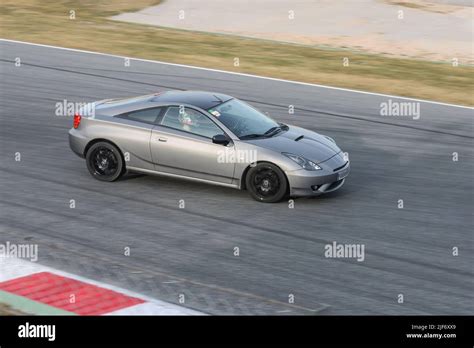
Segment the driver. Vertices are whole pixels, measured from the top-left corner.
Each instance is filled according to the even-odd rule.
[[[194,119],[193,115],[188,113],[184,110],[180,110],[178,118],[182,128],[185,131],[191,132],[193,127],[197,127],[197,120]]]

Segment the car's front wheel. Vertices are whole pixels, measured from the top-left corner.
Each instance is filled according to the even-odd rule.
[[[111,182],[116,180],[124,173],[124,163],[119,149],[115,146],[107,142],[100,142],[93,144],[87,152],[86,157],[87,168],[92,176],[98,180]]]
[[[246,178],[246,187],[252,197],[256,200],[261,202],[270,203],[279,202],[288,195],[288,184],[284,173],[276,166],[270,163],[264,163],[259,163],[255,166],[249,169]]]

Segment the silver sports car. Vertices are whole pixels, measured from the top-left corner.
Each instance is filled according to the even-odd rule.
[[[127,172],[163,175],[247,190],[254,199],[263,202],[276,202],[288,197],[317,195],[339,189],[343,184],[350,170],[349,161],[332,138],[299,127],[278,123],[245,102],[224,94],[198,91],[168,91],[160,93],[125,99],[108,99],[91,103],[74,116],[73,128],[69,132],[70,147],[79,156],[86,159],[87,168],[94,178],[104,181],[114,181]]]

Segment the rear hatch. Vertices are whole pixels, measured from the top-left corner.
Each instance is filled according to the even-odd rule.
[[[133,108],[135,104],[145,102],[149,100],[155,95],[143,95],[138,97],[126,98],[121,98],[105,99],[96,101],[88,104],[81,108],[80,113],[83,116],[88,117],[95,116],[100,110],[100,114],[104,116],[113,116],[129,110]]]

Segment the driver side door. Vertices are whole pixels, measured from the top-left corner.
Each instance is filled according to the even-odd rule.
[[[169,106],[158,124],[153,128],[150,145],[151,152],[156,171],[229,184],[232,184],[235,163],[230,161],[222,161],[224,152],[230,154],[236,150],[231,142],[226,146],[212,143],[212,136],[219,134],[225,134],[223,130],[207,116],[197,110],[180,106]]]

